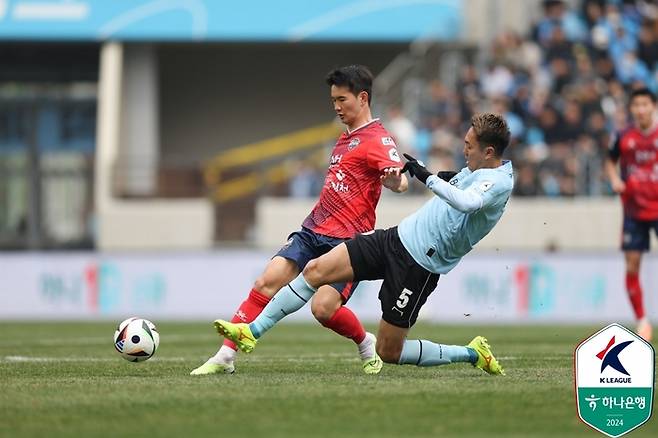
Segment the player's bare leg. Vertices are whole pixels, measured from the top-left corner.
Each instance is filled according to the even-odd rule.
[[[376,348],[377,352],[384,362],[395,364],[399,363],[404,343],[406,339],[409,329],[398,327],[391,324],[381,319],[377,335],[378,340]]]
[[[343,305],[342,297],[334,287],[330,286],[321,286],[313,297],[311,304],[311,310],[316,319],[324,326],[332,330],[342,336],[352,340],[357,345],[359,356],[362,362],[365,374],[376,374],[380,372],[383,364],[375,350],[376,338],[374,334],[366,332],[362,324],[353,312],[348,308]]]
[[[642,257],[642,251],[625,251],[626,277],[626,290],[636,318],[637,324],[637,332],[641,337],[650,342],[652,338],[652,328],[645,313],[643,302],[643,292],[641,286],[639,277]]]
[[[347,247],[343,242],[330,251],[318,258],[310,261],[306,266],[303,272],[304,277],[308,283],[313,287],[318,288],[323,285],[354,280],[354,275]]]
[[[246,300],[239,306],[231,321],[237,323],[241,322],[248,323],[255,319],[277,291],[295,277],[298,273],[298,266],[292,261],[280,256],[275,256],[268,264],[261,275],[256,281]],[[234,372],[234,362],[238,347],[231,341],[226,338],[215,355],[207,360],[204,364],[191,372],[192,375],[201,375]]]

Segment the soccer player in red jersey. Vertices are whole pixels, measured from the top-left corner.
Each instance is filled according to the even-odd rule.
[[[626,275],[626,289],[637,320],[637,333],[649,342],[652,337],[652,329],[644,310],[642,291],[639,278],[642,253],[649,250],[651,228],[658,234],[658,120],[655,115],[656,107],[656,96],[647,88],[635,89],[631,94],[629,106],[633,124],[617,134],[611,143],[608,158],[605,165],[607,174],[614,191],[620,195],[624,209],[622,247],[625,255]],[[618,171],[617,164],[619,164],[621,175]]]
[[[400,173],[401,163],[394,141],[378,119],[373,119],[370,111],[372,82],[373,76],[365,66],[351,65],[332,70],[326,78],[335,112],[347,129],[338,139],[331,155],[329,167],[319,200],[298,231],[291,234],[283,247],[271,260],[255,283],[246,300],[240,305],[231,321],[249,323],[258,316],[277,291],[287,284],[301,272],[308,262],[328,252],[336,246],[355,235],[373,230],[375,225],[375,210],[383,186],[395,192],[405,192],[408,186],[407,178]],[[375,351],[375,335],[366,332],[355,314],[344,305],[349,299],[358,283],[348,282],[324,286],[318,290],[311,304],[312,313],[321,324],[356,343],[366,374],[377,374],[381,369],[383,363]],[[233,372],[237,346],[227,339],[213,357],[191,372],[192,376]]]

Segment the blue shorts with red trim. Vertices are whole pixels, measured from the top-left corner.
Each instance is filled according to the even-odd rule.
[[[653,229],[658,236],[658,220],[651,220],[647,221],[635,219],[628,216],[624,216],[621,248],[625,251],[648,251],[650,247],[650,230]]]
[[[288,236],[288,242],[274,255],[283,257],[296,263],[301,273],[310,260],[317,258],[327,253],[332,249],[349,239],[336,238],[318,234],[307,228],[303,227],[300,231],[294,232]],[[344,304],[349,300],[357,286],[358,282],[332,283],[331,285],[341,296]]]

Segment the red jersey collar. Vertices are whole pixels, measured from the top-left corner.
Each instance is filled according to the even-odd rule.
[[[377,122],[381,119],[377,118],[375,118],[358,127],[351,131],[349,129],[346,129],[346,132],[348,136],[351,135],[358,130],[359,130],[375,122]]]

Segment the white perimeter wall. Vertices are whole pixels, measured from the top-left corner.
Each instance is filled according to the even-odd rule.
[[[230,318],[272,254],[265,252],[239,250],[218,252],[117,254],[79,253],[52,253],[0,254],[0,320],[17,319],[102,319],[119,320],[136,315],[154,319],[196,319],[210,321],[219,317]],[[625,294],[622,255],[616,252],[571,254],[515,253],[501,250],[497,253],[469,255],[449,274],[440,279],[438,287],[422,310],[421,317],[436,322],[538,323],[543,322],[599,323],[632,321],[632,313]],[[379,320],[378,282],[364,282],[348,304],[364,321]],[[650,256],[643,265],[642,278],[644,284],[647,313],[655,317],[658,313],[658,296],[654,293],[658,285],[658,257]],[[313,318],[307,307],[287,320]]]

